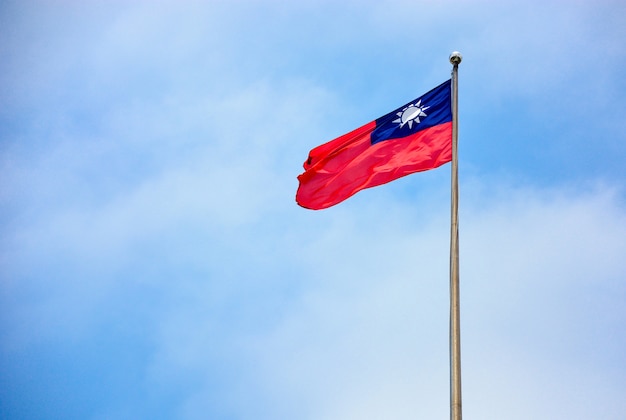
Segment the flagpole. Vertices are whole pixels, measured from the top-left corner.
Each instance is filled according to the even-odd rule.
[[[450,252],[450,416],[451,420],[462,420],[461,386],[460,336],[459,274],[459,257],[458,210],[458,66],[462,60],[462,55],[456,51],[450,55],[449,60],[453,66],[452,73],[452,164],[451,187],[451,229]]]

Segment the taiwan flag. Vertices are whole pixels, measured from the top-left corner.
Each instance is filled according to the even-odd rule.
[[[361,190],[384,184],[412,173],[434,169],[452,160],[452,130],[451,81],[449,80],[425,94],[390,113],[310,151],[309,156],[304,165],[305,172],[298,176],[299,186],[296,195],[296,201],[302,207],[315,210],[328,208],[341,202]]]

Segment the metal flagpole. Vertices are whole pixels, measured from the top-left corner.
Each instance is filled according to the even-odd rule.
[[[462,420],[461,386],[460,336],[459,276],[459,257],[458,210],[458,66],[462,60],[462,55],[456,51],[450,55],[449,60],[453,66],[452,73],[452,162],[451,189],[451,229],[450,252],[450,416],[451,420]]]

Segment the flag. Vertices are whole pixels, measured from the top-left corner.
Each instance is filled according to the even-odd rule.
[[[331,141],[312,149],[304,165],[305,172],[298,176],[299,186],[296,195],[296,202],[302,207],[315,210],[325,209],[343,201],[361,190],[384,184],[412,173],[434,169],[452,160],[452,131],[451,80],[448,80],[425,94],[390,113]]]

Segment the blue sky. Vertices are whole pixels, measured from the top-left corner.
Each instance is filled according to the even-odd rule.
[[[626,5],[620,1],[532,2],[331,1],[88,2],[60,1],[1,2],[0,16],[0,417],[27,419],[431,419],[448,417],[448,323],[449,165],[362,192],[333,208],[317,212],[300,209],[294,202],[298,176],[309,149],[391,111],[450,78],[449,53],[458,49],[464,56],[459,72],[461,299],[464,416],[479,419],[623,419],[625,414],[626,294],[626,124],[623,117],[626,88]]]

